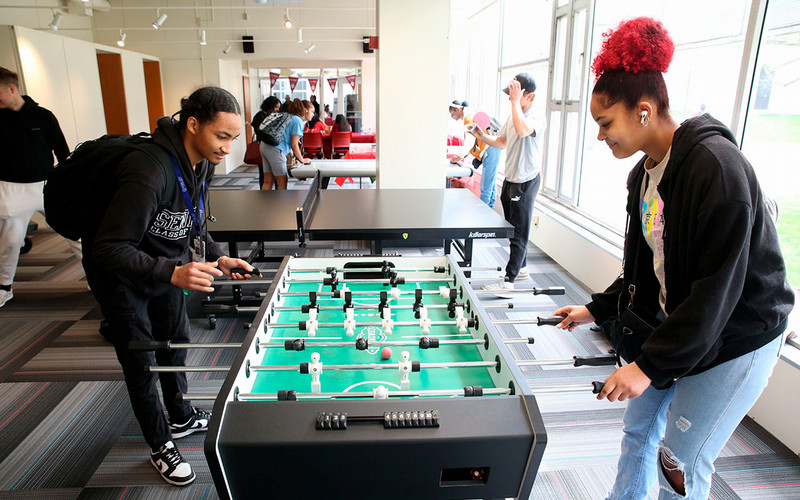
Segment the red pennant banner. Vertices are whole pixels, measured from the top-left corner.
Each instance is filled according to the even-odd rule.
[[[346,78],[348,82],[355,91],[356,79],[356,75],[348,75],[350,76],[346,76]]]
[[[317,84],[319,79],[315,78],[309,78],[308,80],[311,91],[313,94],[316,90]]]
[[[271,91],[280,75],[281,74],[277,73],[270,72],[270,91]]]
[[[298,81],[298,77],[289,77],[290,88],[293,93]]]
[[[335,92],[336,82],[337,84],[337,78],[333,77],[335,78],[328,78],[327,80],[330,86],[332,92]]]

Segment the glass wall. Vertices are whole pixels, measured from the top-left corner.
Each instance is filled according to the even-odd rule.
[[[699,2],[692,0],[596,0],[591,48],[592,57],[597,53],[602,41],[602,33],[617,26],[621,21],[640,16],[654,17],[662,21],[670,32],[676,47],[672,63],[665,77],[670,98],[671,114],[679,122],[702,112],[708,112],[730,127],[733,116],[745,35],[750,7],[750,0],[714,0]],[[614,159],[606,145],[597,140],[598,129],[585,106],[586,130],[583,139],[583,156],[580,174],[580,187],[576,208],[619,232],[625,228],[625,182],[628,172],[642,155],[637,154],[625,160]],[[594,74],[589,77],[594,82]]]
[[[800,284],[800,199],[797,194],[800,189],[800,169],[794,159],[800,157],[800,64],[800,2],[785,0],[770,0],[765,20],[762,40],[759,49],[742,143],[742,149],[756,171],[763,190],[777,201],[779,216],[777,225],[783,254],[787,263],[790,283],[796,287]]]
[[[543,171],[542,202],[566,209],[559,211],[591,231],[616,233],[619,244],[625,221],[626,177],[641,153],[621,161],[614,158],[605,144],[597,140],[598,129],[587,110],[594,77],[586,69],[601,45],[602,34],[627,19],[645,15],[663,21],[676,45],[673,61],[665,77],[669,93],[671,114],[678,122],[707,111],[742,136],[742,150],[752,163],[765,191],[777,200],[780,214],[778,227],[785,258],[790,269],[790,283],[800,284],[800,202],[797,194],[800,183],[800,169],[791,161],[800,155],[800,39],[800,3],[796,0],[533,0],[498,0],[484,5],[459,26],[459,32],[481,33],[450,49],[459,71],[451,76],[451,86],[472,103],[474,111],[485,111],[504,122],[510,114],[507,97],[499,91],[517,72],[526,71],[534,75],[539,86],[534,104],[546,112],[548,123]],[[755,55],[755,66],[748,56]]]

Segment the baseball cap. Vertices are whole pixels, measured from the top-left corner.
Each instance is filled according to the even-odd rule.
[[[520,82],[522,90],[526,92],[535,92],[536,88],[536,83],[534,79],[530,74],[526,73],[520,73],[515,76],[515,79]],[[509,89],[507,87],[503,89],[504,94],[509,94]]]
[[[467,101],[465,101],[453,100],[449,105],[450,108],[455,108],[462,109],[468,106],[469,105]]]

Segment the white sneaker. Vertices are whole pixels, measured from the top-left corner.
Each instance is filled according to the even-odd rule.
[[[13,292],[0,289],[0,307],[2,307],[7,302],[11,299],[13,298]]]
[[[150,451],[150,459],[151,463],[161,475],[167,483],[178,486],[183,486],[189,484],[194,481],[195,475],[189,463],[185,461],[178,450],[171,441],[167,441],[157,452]]]
[[[521,268],[518,274],[515,279],[518,280],[526,280],[530,278],[528,267],[527,266],[522,268]]]
[[[481,286],[481,290],[487,290],[497,292],[494,295],[501,298],[510,299],[514,295],[503,291],[514,290],[514,284],[509,282],[504,281],[497,283],[485,284]]]

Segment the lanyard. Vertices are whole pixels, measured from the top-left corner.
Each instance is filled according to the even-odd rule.
[[[199,210],[195,210],[193,203],[187,189],[184,178],[175,157],[173,155],[172,160],[173,165],[180,188],[194,225],[195,230],[195,234],[200,234],[201,225],[200,222],[203,218],[204,210],[204,197],[205,181],[201,186],[200,197],[198,205]]]

